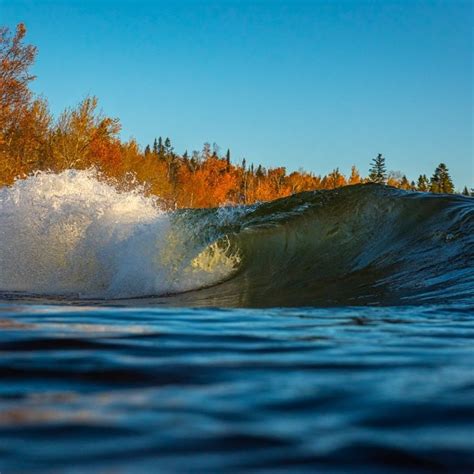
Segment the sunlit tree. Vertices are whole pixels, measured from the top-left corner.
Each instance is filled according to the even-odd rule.
[[[448,169],[444,163],[440,163],[436,169],[431,179],[430,184],[430,191],[434,193],[454,193],[454,186],[450,177]]]

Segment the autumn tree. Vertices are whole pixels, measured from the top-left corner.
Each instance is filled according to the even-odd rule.
[[[216,144],[205,143],[201,152],[193,151],[191,155],[186,152],[181,156],[175,151],[170,138],[155,138],[151,148],[148,144],[143,151],[134,139],[124,142],[119,139],[120,124],[118,119],[107,117],[98,110],[98,100],[94,97],[87,97],[77,107],[66,109],[55,122],[52,118],[45,101],[34,97],[28,85],[34,78],[29,71],[37,52],[33,46],[24,44],[26,28],[20,23],[13,34],[6,28],[0,28],[0,187],[37,170],[60,171],[69,168],[82,169],[96,167],[104,178],[112,177],[122,189],[129,189],[138,183],[142,185],[147,193],[159,196],[162,204],[168,208],[183,207],[211,207],[223,204],[251,203],[275,199],[306,190],[334,189],[348,183],[338,167],[322,178],[300,169],[287,175],[285,167],[266,169],[260,165],[248,164],[244,158],[240,165],[232,164],[230,150],[222,157]],[[369,181],[387,184],[406,189],[415,189],[440,193],[453,193],[453,185],[446,165],[440,164],[429,182],[425,174],[419,176],[417,186],[399,171],[386,173],[384,156],[378,154],[371,164]],[[367,182],[353,165],[348,184]],[[468,195],[469,191],[464,187],[463,194]]]
[[[284,189],[285,184],[286,168],[284,167],[276,167],[278,168],[269,169],[268,173],[268,177],[274,189],[275,197],[280,197],[285,194],[287,194]]]
[[[358,184],[361,183],[362,179],[358,170],[354,164],[351,168],[351,174],[349,178],[348,183],[350,185]]]
[[[339,168],[335,168],[327,177],[328,188],[330,189],[334,189],[338,187],[344,186],[346,183],[345,176],[340,173]]]
[[[319,176],[315,176],[300,169],[299,171],[291,173],[287,178],[286,181],[291,193],[296,193],[304,191],[313,190],[317,189],[321,187],[321,179]],[[258,174],[258,167],[257,172]]]
[[[401,180],[400,183],[399,187],[402,189],[406,190],[410,190],[412,189],[411,185],[406,176],[407,175],[403,175]]]
[[[104,116],[97,111],[98,100],[94,97],[87,97],[75,109],[67,109],[60,115],[52,135],[52,157],[56,169],[62,169],[73,168],[84,169],[94,165],[109,169],[118,164],[119,158],[115,153],[111,153],[112,149],[118,147],[117,136],[120,130],[120,124],[118,120]]]
[[[16,175],[26,174],[41,166],[41,161],[46,151],[48,134],[51,118],[45,102],[38,99],[34,100],[28,84],[35,78],[29,71],[35,59],[37,49],[33,46],[24,44],[26,29],[21,22],[16,28],[15,34],[11,35],[8,28],[0,28],[0,184],[10,183]]]
[[[32,95],[28,85],[35,77],[29,73],[29,69],[33,64],[36,54],[36,47],[22,44],[26,34],[26,28],[24,24],[20,23],[17,27],[15,33],[12,37],[8,28],[4,27],[0,28],[0,123],[3,132],[3,127],[7,127],[22,114],[25,108],[28,108],[31,102]]]

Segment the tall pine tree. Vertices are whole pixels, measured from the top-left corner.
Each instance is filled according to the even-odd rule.
[[[385,184],[387,177],[385,162],[385,158],[379,153],[376,158],[372,159],[372,165],[369,171],[369,180],[374,183]]]
[[[449,170],[444,163],[440,163],[438,167],[435,170],[430,182],[430,191],[434,193],[446,193],[450,194],[454,192],[454,187],[453,183],[449,174]]]

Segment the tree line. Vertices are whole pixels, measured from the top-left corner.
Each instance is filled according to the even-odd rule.
[[[354,165],[347,177],[337,168],[323,176],[301,170],[289,174],[284,167],[266,168],[243,160],[233,161],[230,149],[223,154],[218,146],[205,143],[200,151],[176,153],[169,137],[158,137],[142,150],[134,139],[124,141],[119,138],[120,124],[118,119],[105,116],[99,111],[97,97],[88,97],[75,107],[67,109],[56,118],[50,114],[46,100],[33,94],[29,86],[34,76],[29,72],[37,53],[36,47],[24,43],[27,28],[20,23],[12,34],[8,28],[0,28],[0,186],[10,184],[39,170],[61,171],[67,169],[81,169],[96,168],[104,178],[113,180],[124,187],[142,183],[148,192],[157,195],[170,207],[212,207],[223,203],[236,204],[270,200],[306,190],[327,189],[367,182],[376,182],[407,189],[440,193],[451,193],[455,191],[445,164],[439,165],[430,179],[421,174],[416,184],[397,172],[387,172],[384,157],[380,154],[374,159],[368,177],[362,177]]]
[[[369,172],[368,181],[382,184],[386,184],[404,189],[423,192],[440,193],[450,194],[454,193],[454,185],[447,167],[444,163],[439,163],[430,179],[424,174],[420,174],[416,183],[413,181],[409,182],[406,176],[398,172],[387,172],[385,162],[385,158],[379,153],[372,161]],[[470,196],[474,194],[474,190],[469,191],[466,185],[461,193],[462,195]]]

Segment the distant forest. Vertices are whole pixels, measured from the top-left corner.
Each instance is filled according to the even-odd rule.
[[[303,171],[287,173],[285,167],[266,168],[243,160],[236,161],[229,150],[222,151],[217,145],[204,144],[202,150],[180,154],[175,151],[170,139],[159,137],[143,149],[133,140],[123,141],[119,138],[120,124],[118,119],[105,116],[99,112],[96,97],[87,97],[75,108],[66,109],[57,119],[52,117],[45,99],[35,96],[28,86],[35,77],[29,72],[37,53],[36,47],[24,43],[27,28],[20,23],[12,33],[8,28],[0,28],[0,186],[10,184],[39,170],[58,172],[67,169],[87,169],[94,166],[105,178],[114,180],[122,186],[142,184],[148,192],[157,195],[170,207],[213,207],[222,204],[244,204],[270,200],[306,190],[334,189],[342,186],[368,182],[376,182],[404,189],[438,193],[454,193],[454,187],[447,168],[442,162],[429,179],[424,173],[412,182],[403,173],[387,171],[384,157],[379,153],[372,161],[369,177],[362,177],[356,167],[346,176],[337,168],[323,176]],[[463,195],[473,194],[464,187]]]

